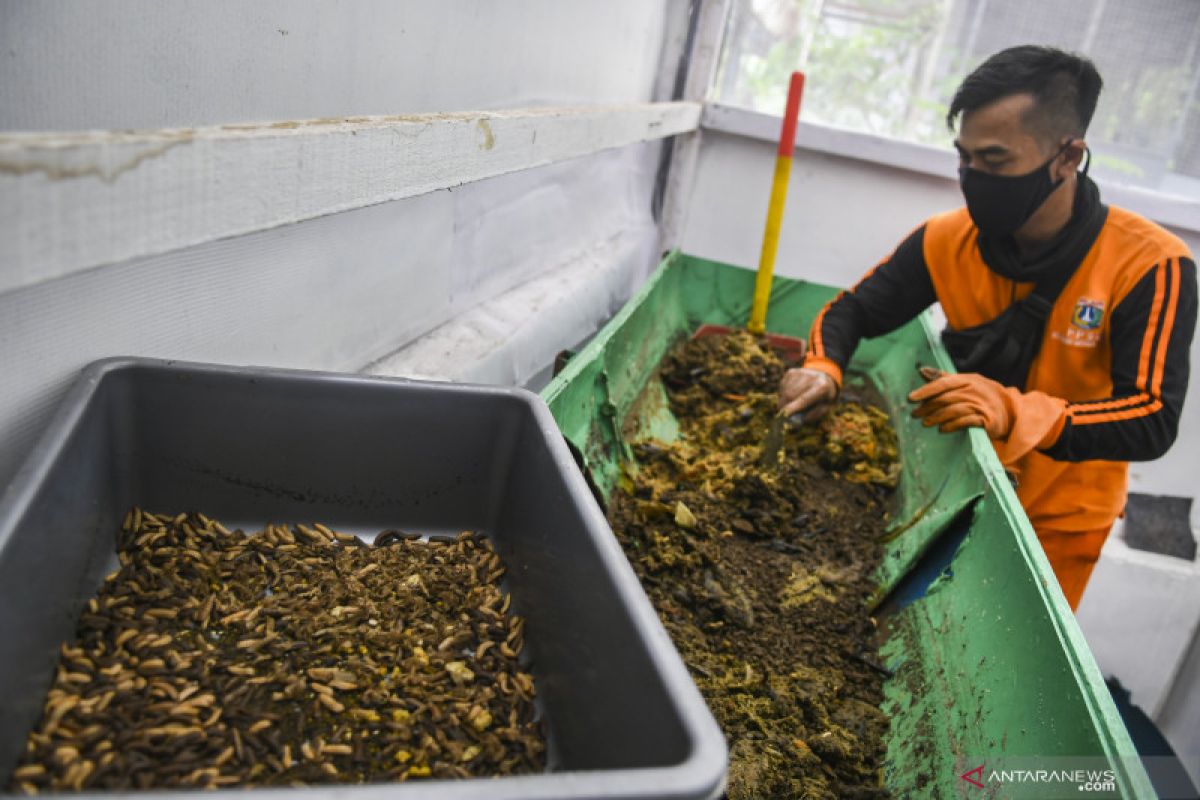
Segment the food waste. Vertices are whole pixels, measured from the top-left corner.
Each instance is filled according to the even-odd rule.
[[[785,366],[761,338],[741,332],[691,340],[672,350],[660,366],[661,381],[681,431],[676,442],[634,441],[635,464],[628,464],[610,502],[609,518],[626,554],[730,743],[729,798],[889,798],[881,779],[888,719],[880,709],[883,682],[890,673],[877,654],[876,622],[867,611],[891,494],[900,473],[896,437],[885,413],[864,395],[847,392],[820,420],[785,427],[783,445],[770,463],[761,463],[764,441],[777,411],[777,389]]]
[[[23,792],[329,784],[535,773],[545,770],[545,734],[534,705],[535,685],[522,657],[525,619],[510,612],[510,596],[499,587],[505,569],[486,537],[469,532],[425,541],[418,534],[386,531],[371,544],[321,525],[270,525],[252,536],[197,513],[169,515],[134,509],[126,517],[118,539],[119,569],[107,577],[78,620],[75,641],[65,645],[42,715],[11,778],[10,791]]]

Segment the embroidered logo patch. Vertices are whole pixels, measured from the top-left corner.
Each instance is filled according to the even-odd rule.
[[[1104,315],[1105,302],[1082,297],[1076,302],[1071,321],[1072,325],[1080,329],[1089,331],[1098,329],[1102,323]]]

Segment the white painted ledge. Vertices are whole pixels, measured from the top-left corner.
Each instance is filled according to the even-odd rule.
[[[0,135],[0,293],[105,264],[168,251],[396,199],[403,198],[697,129],[701,105],[681,102],[588,107],[325,119],[141,132],[20,133]]]
[[[957,156],[949,150],[860,132],[801,122],[797,131],[797,148],[834,155],[942,178],[957,183]],[[1134,211],[1160,224],[1190,231],[1200,232],[1200,200],[1132,187],[1099,180],[1105,202]],[[700,128],[772,143],[777,143],[781,124],[780,117],[726,105],[709,104],[704,107]]]
[[[1131,548],[1124,539],[1124,520],[1116,520],[1078,608],[1077,620],[1104,674],[1117,676],[1132,694],[1132,701],[1160,722],[1168,699],[1177,682],[1196,684],[1200,677],[1180,671],[1200,622],[1200,563]]]
[[[653,225],[628,229],[591,245],[559,265],[510,290],[469,309],[439,327],[362,369],[365,374],[499,385],[522,385],[554,360],[556,353],[593,333],[615,313],[630,296],[652,262],[658,237]]]

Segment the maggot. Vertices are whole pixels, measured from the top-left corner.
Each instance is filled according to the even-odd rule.
[[[317,700],[327,708],[335,713],[340,713],[345,710],[345,706],[329,695],[321,694],[317,694]]]

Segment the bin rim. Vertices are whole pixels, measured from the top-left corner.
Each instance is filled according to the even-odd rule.
[[[1108,691],[1099,691],[1097,687],[1105,687],[1104,677],[1065,597],[1059,587],[1052,568],[1028,517],[1021,505],[1015,489],[986,433],[980,428],[968,428],[967,432],[973,454],[981,466],[985,479],[993,489],[1003,512],[1009,521],[1022,555],[1032,572],[1040,578],[1036,583],[1036,589],[1048,612],[1054,629],[1077,679],[1086,706],[1098,731],[1110,758],[1122,766],[1130,758],[1137,759],[1138,753]],[[927,310],[918,317],[924,333],[932,344],[938,368],[948,371],[957,371],[934,326],[932,315]],[[1144,775],[1133,774],[1130,778],[1137,783]]]
[[[366,796],[374,792],[412,796],[432,794],[447,798],[621,798],[648,797],[675,798],[718,797],[725,789],[728,754],[726,741],[627,560],[569,450],[543,396],[523,388],[284,367],[227,364],[136,356],[111,356],[88,363],[79,370],[35,444],[0,497],[0,555],[14,538],[16,525],[34,501],[40,486],[80,422],[91,400],[109,376],[136,369],[182,369],[195,373],[244,378],[284,378],[356,385],[421,387],[444,393],[487,395],[516,402],[528,408],[582,515],[587,535],[614,580],[614,589],[661,680],[663,692],[677,716],[686,744],[686,755],[676,763],[644,767],[546,772],[532,775],[481,777],[469,779],[351,785],[315,785],[298,791],[335,793],[350,791]],[[183,789],[104,793],[107,797],[142,797],[178,795]],[[280,786],[241,790],[252,792],[297,791]]]

